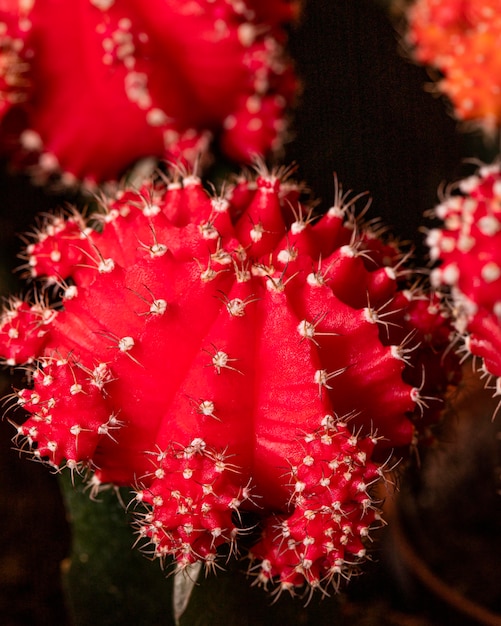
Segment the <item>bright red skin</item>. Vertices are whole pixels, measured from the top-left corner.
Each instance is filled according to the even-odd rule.
[[[450,288],[453,305],[451,314],[457,330],[457,340],[465,351],[480,358],[483,370],[497,381],[495,387],[498,393],[501,374],[501,212],[500,206],[501,194],[501,173],[498,165],[482,167],[474,176],[459,183],[460,193],[445,199],[436,209],[436,214],[443,222],[442,227],[433,230],[429,235],[428,240],[433,258],[440,262],[433,275],[435,285]]]
[[[6,311],[0,329],[3,358],[11,364],[38,360],[33,390],[18,392],[19,401],[31,415],[18,432],[36,446],[36,454],[54,464],[95,469],[93,482],[135,486],[138,500],[150,508],[139,529],[152,543],[155,556],[174,555],[182,566],[200,558],[212,563],[218,545],[235,542],[239,529],[235,512],[251,510],[262,515],[263,539],[252,549],[261,583],[277,577],[287,589],[307,581],[314,587],[345,572],[364,555],[364,536],[379,519],[367,487],[382,477],[382,466],[395,448],[408,449],[425,420],[419,412],[421,379],[411,380],[414,362],[433,373],[445,347],[446,321],[430,306],[423,312],[418,304],[427,296],[417,290],[402,291],[403,284],[391,267],[402,262],[397,246],[380,243],[371,231],[355,221],[348,208],[311,222],[311,209],[299,203],[295,186],[281,175],[262,171],[258,178],[227,187],[225,197],[210,197],[195,177],[176,178],[169,186],[153,182],[104,202],[94,230],[81,222],[82,235],[76,238],[75,214],[63,224],[50,219],[46,231],[35,235],[25,254],[31,277],[63,286],[62,309],[45,311],[44,335],[28,347],[8,335],[14,321],[24,333],[23,317]],[[443,381],[434,389],[432,377],[425,376],[430,393],[443,391]],[[437,401],[421,411],[435,415]],[[350,270],[356,266],[357,282],[350,279]]]
[[[285,108],[292,104],[297,82],[283,48],[286,38],[284,25],[293,19],[294,1],[276,0],[253,14],[254,0],[239,4],[245,9],[242,13],[226,1],[186,0],[117,0],[101,10],[92,0],[35,0],[32,8],[21,10],[17,1],[0,6],[0,24],[5,24],[5,33],[0,36],[0,131],[5,149],[10,148],[14,161],[32,166],[40,158],[34,173],[41,179],[63,172],[69,182],[75,179],[91,183],[117,179],[140,158],[150,157],[193,160],[209,156],[209,143],[215,136],[229,159],[247,163],[255,154],[267,155],[279,145],[283,136]]]

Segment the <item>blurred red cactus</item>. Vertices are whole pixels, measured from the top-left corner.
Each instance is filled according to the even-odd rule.
[[[42,180],[62,173],[69,184],[76,179],[92,183],[118,178],[137,160],[145,157],[194,159],[208,154],[210,141],[215,137],[221,150],[232,160],[249,162],[253,156],[266,154],[280,146],[285,127],[285,111],[294,98],[296,83],[291,64],[285,53],[286,32],[284,26],[293,20],[297,7],[293,0],[276,0],[265,7],[261,1],[194,0],[188,3],[183,0],[120,0],[37,0],[26,2],[11,0],[0,5],[0,141],[15,163],[29,165],[36,178]]]

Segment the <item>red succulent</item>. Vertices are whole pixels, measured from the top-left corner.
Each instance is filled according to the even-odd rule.
[[[90,471],[95,488],[104,483],[134,486],[136,504],[146,506],[146,513],[138,518],[140,535],[150,542],[154,556],[172,555],[183,566],[200,559],[212,564],[222,543],[233,547],[245,525],[245,512],[260,516],[262,535],[252,549],[253,571],[262,583],[275,578],[288,590],[306,581],[315,588],[348,573],[364,557],[366,536],[380,518],[373,486],[383,478],[384,466],[394,450],[406,451],[436,414],[449,379],[441,358],[449,343],[449,326],[432,297],[408,282],[404,257],[395,243],[382,241],[378,231],[354,219],[354,199],[338,190],[335,205],[322,217],[315,215],[313,207],[300,201],[302,188],[289,179],[287,170],[260,171],[256,177],[243,177],[228,184],[219,195],[209,195],[196,176],[178,173],[101,200],[100,210],[86,220],[77,214],[51,217],[26,248],[26,270],[30,278],[43,281],[34,307],[16,300],[6,307],[0,328],[1,354],[8,365],[28,363],[31,383],[12,397],[30,416],[18,428],[18,436],[28,441],[36,456],[56,467]],[[61,305],[48,306],[42,296],[49,287],[61,289]]]
[[[30,164],[39,179],[63,172],[70,183],[74,178],[92,183],[115,179],[136,161],[145,157],[194,159],[207,152],[213,136],[229,158],[248,163],[254,154],[265,154],[279,146],[283,133],[285,111],[295,94],[295,78],[285,51],[285,25],[291,22],[297,9],[295,0],[273,0],[267,7],[260,0],[191,0],[71,0],[9,0],[0,4],[0,139],[15,161]]]
[[[459,338],[463,339],[463,350],[480,358],[485,373],[495,384],[496,391],[500,392],[501,361],[501,172],[498,164],[481,167],[476,174],[460,182],[456,192],[446,197],[435,209],[435,214],[442,222],[442,226],[429,231],[428,242],[432,258],[441,262],[432,275],[434,283],[440,287],[446,286],[450,289],[455,323]]]

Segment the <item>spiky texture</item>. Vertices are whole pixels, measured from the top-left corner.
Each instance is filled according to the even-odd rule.
[[[488,131],[498,126],[501,119],[501,55],[499,43],[501,36],[501,8],[497,0],[417,0],[409,10],[409,27],[408,38],[413,48],[415,58],[420,62],[438,69],[442,76],[438,81],[438,89],[448,97],[453,105],[456,116],[462,120],[473,120],[481,123]]]
[[[30,363],[32,385],[13,394],[13,400],[30,414],[17,433],[53,466],[94,471],[91,482],[135,486],[135,503],[148,509],[138,520],[140,536],[150,541],[154,556],[173,555],[182,566],[201,558],[213,565],[220,544],[234,548],[247,510],[261,516],[263,537],[254,548],[252,570],[261,582],[278,578],[287,590],[306,582],[314,587],[348,573],[363,558],[366,534],[380,518],[371,486],[380,479],[393,450],[406,451],[437,413],[439,397],[450,381],[440,359],[449,342],[447,322],[428,295],[408,283],[404,257],[394,242],[384,243],[378,232],[354,219],[354,199],[338,189],[334,206],[322,217],[314,217],[312,206],[300,202],[302,188],[289,179],[289,171],[260,171],[227,184],[220,195],[208,195],[197,176],[180,173],[101,200],[101,210],[87,220],[75,213],[53,216],[34,233],[25,253],[27,276],[43,282],[41,292],[61,288],[61,306],[49,307],[40,294],[34,307],[16,300],[6,307],[0,328],[3,358],[8,365]]]
[[[432,277],[436,286],[447,286],[451,290],[455,325],[464,351],[480,358],[485,373],[496,381],[496,390],[500,392],[501,362],[501,176],[499,164],[481,167],[476,174],[461,181],[452,194],[445,198],[435,209],[436,216],[443,221],[443,226],[430,231],[427,239],[432,258],[441,262],[433,272]]]
[[[85,180],[90,183],[116,179],[137,160],[146,157],[193,159],[207,153],[212,138],[216,136],[220,149],[232,159],[248,163],[253,156],[278,148],[284,133],[286,107],[291,104],[296,88],[292,67],[283,50],[286,38],[284,25],[290,23],[296,12],[295,0],[273,0],[266,6],[259,0],[194,0],[188,3],[183,0],[73,0],[9,0],[0,6],[0,111],[2,143],[15,162],[28,165],[40,180],[63,172],[66,181]]]

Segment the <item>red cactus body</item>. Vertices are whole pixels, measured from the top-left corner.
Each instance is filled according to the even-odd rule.
[[[191,162],[207,151],[211,138],[216,135],[221,149],[232,159],[248,163],[253,155],[267,153],[279,146],[284,129],[284,112],[295,94],[295,77],[284,51],[285,25],[293,19],[296,9],[294,0],[275,0],[266,7],[259,1],[196,0],[188,3],[183,0],[105,0],[37,0],[30,2],[11,0],[0,7],[0,113],[3,144],[17,162],[29,164],[40,179],[63,172],[69,182],[75,179],[98,182],[117,178],[137,160],[144,157],[173,158],[183,157]]]
[[[488,129],[498,125],[501,119],[501,85],[500,81],[501,55],[499,48],[499,41],[501,34],[501,13],[499,3],[495,0],[417,0],[409,10],[409,30],[408,37],[414,50],[415,58],[420,62],[437,68],[443,76],[438,83],[438,89],[451,100],[455,113],[459,119],[479,121]]]
[[[102,201],[102,209],[86,222],[76,214],[51,218],[26,249],[26,269],[30,277],[61,288],[62,304],[50,309],[39,296],[36,310],[16,301],[5,309],[0,332],[3,357],[8,365],[31,363],[32,385],[15,393],[14,398],[30,415],[17,431],[34,449],[36,456],[56,466],[91,470],[96,488],[103,482],[135,486],[135,501],[148,509],[139,520],[140,534],[150,541],[155,556],[173,555],[182,566],[201,558],[213,564],[218,546],[236,543],[245,510],[261,516],[262,538],[252,547],[253,569],[262,583],[278,578],[287,590],[308,581],[314,588],[347,573],[363,558],[365,537],[380,517],[370,486],[382,478],[384,464],[395,448],[407,449],[440,403],[426,395],[440,395],[449,382],[446,377],[431,378],[448,343],[447,322],[426,294],[408,286],[399,249],[356,221],[346,195],[339,193],[335,205],[322,217],[313,218],[312,208],[299,202],[300,190],[282,170],[236,181],[220,196],[209,196],[196,176],[179,174]]]
[[[480,358],[485,372],[496,380],[496,388],[499,392],[499,378],[501,374],[501,327],[500,323],[501,309],[501,173],[498,164],[479,168],[477,174],[459,182],[459,192],[445,198],[435,210],[436,216],[443,221],[443,227],[432,230],[427,237],[432,258],[441,262],[432,274],[436,286],[446,286],[450,288],[453,302],[454,320],[459,336],[463,338],[465,351]]]

